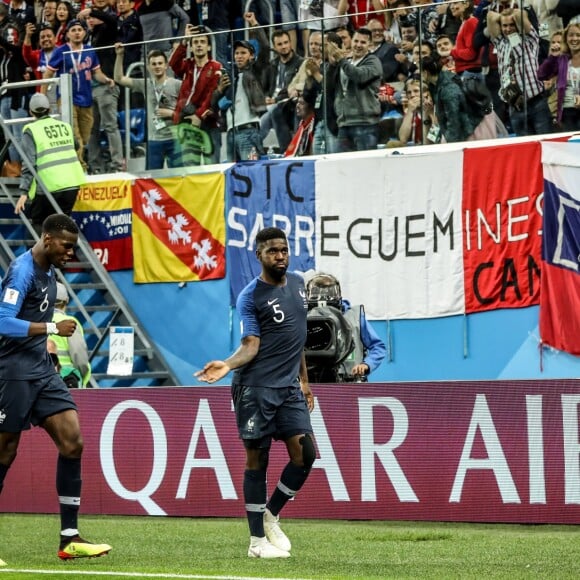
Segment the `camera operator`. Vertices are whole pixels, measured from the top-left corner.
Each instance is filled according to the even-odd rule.
[[[309,311],[307,319],[308,335],[306,349],[306,359],[311,382],[366,382],[368,375],[380,365],[386,353],[386,346],[367,321],[362,304],[352,306],[347,300],[342,298],[340,284],[334,276],[324,273],[316,273],[307,283],[306,288]],[[323,325],[320,321],[328,323],[325,327],[335,334],[328,341],[316,342],[316,333]],[[325,353],[325,344],[332,345]]]

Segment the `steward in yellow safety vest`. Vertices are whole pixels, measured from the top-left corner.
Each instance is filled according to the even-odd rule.
[[[50,337],[57,347],[57,353],[60,366],[60,374],[63,379],[69,388],[85,388],[91,376],[91,366],[89,360],[88,351],[84,336],[84,332],[80,323],[76,318],[71,315],[66,314],[65,309],[69,301],[69,297],[66,289],[64,285],[57,281],[57,293],[55,303],[55,307],[52,322],[57,323],[62,320],[67,319],[75,320],[77,324],[75,331],[71,337],[66,337],[55,334]]]
[[[26,158],[31,162],[44,186],[53,196],[64,214],[70,215],[80,187],[86,180],[82,166],[77,157],[72,125],[49,117],[50,104],[47,97],[39,92],[31,96],[29,110],[36,120],[24,126],[21,146],[25,155],[19,187],[21,194],[15,209],[16,214],[23,210],[28,199],[32,201],[30,209],[30,219],[35,228],[40,231],[44,219],[56,212],[41,188],[37,188],[37,184],[26,162]]]

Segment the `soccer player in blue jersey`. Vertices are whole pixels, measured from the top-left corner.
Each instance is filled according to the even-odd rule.
[[[262,272],[239,295],[236,306],[242,322],[241,343],[237,350],[224,361],[210,361],[194,375],[201,381],[212,383],[222,378],[231,370],[236,369],[232,382],[232,394],[240,437],[244,443],[246,454],[243,490],[251,538],[248,556],[255,558],[286,558],[290,556],[291,544],[279,525],[279,513],[286,503],[295,496],[307,479],[316,456],[309,413],[315,405],[308,380],[304,350],[307,329],[306,320],[308,306],[302,278],[296,274],[287,272],[289,257],[288,243],[283,230],[269,227],[262,230],[256,235],[256,255],[261,264]],[[267,501],[266,473],[272,438],[284,441],[290,458],[272,495]]]
[[[77,523],[81,491],[81,457],[83,446],[76,406],[67,387],[56,370],[47,350],[47,335],[72,336],[77,323],[69,318],[56,323],[52,322],[53,312],[57,289],[55,267],[61,268],[72,259],[79,232],[74,220],[62,214],[53,214],[44,220],[41,237],[32,248],[15,259],[9,267],[0,287],[0,493],[9,468],[15,458],[22,431],[29,429],[31,425],[40,425],[55,443],[58,450],[56,484],[60,507],[61,535],[58,556],[62,559],[101,556],[112,548],[106,544],[92,544],[79,537]]]

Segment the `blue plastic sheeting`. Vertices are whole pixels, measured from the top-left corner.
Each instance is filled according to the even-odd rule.
[[[580,358],[549,349],[543,351],[543,373],[540,369],[540,352],[538,346],[538,307],[521,309],[499,310],[472,315],[468,317],[458,316],[425,320],[403,320],[371,323],[383,339],[391,345],[390,361],[386,359],[378,370],[370,377],[372,381],[479,380],[534,378],[580,378]],[[133,271],[111,272],[121,291],[183,385],[199,384],[192,376],[207,360],[226,358],[239,344],[239,322],[236,314],[229,309],[229,280],[194,282],[181,287],[176,283],[134,285],[132,279]],[[221,382],[228,384],[231,375]]]

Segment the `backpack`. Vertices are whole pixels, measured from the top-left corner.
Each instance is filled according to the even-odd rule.
[[[461,88],[469,108],[474,117],[481,119],[493,111],[493,98],[484,80],[473,75],[469,75],[462,77],[455,75],[454,80]]]

